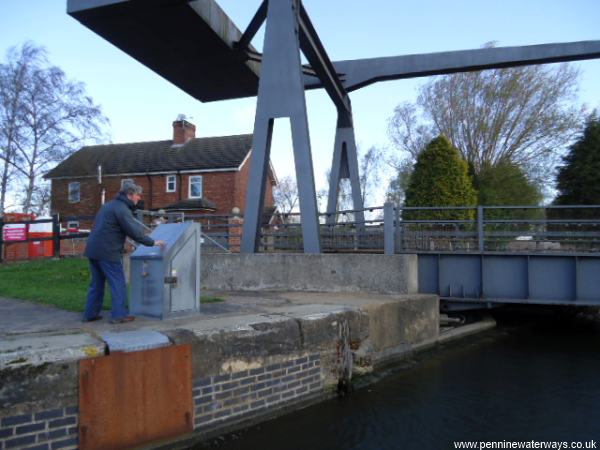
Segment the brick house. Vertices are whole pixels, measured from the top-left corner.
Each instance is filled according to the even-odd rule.
[[[173,140],[119,144],[87,146],[74,153],[44,176],[51,181],[51,211],[66,219],[63,223],[64,227],[91,228],[91,221],[68,219],[74,216],[94,216],[104,202],[114,198],[124,181],[131,180],[143,188],[143,208],[147,210],[161,210],[191,214],[206,214],[223,215],[230,214],[234,206],[244,212],[252,138],[251,134],[202,138],[195,138],[196,126],[185,120],[173,121]],[[271,165],[265,196],[265,212],[270,213],[274,211],[273,187],[276,183],[276,176]]]

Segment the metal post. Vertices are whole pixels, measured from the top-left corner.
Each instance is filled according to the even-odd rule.
[[[3,243],[3,233],[4,221],[1,217],[0,220],[0,263],[2,263],[3,259],[4,246]]]
[[[483,253],[485,245],[484,236],[484,211],[483,206],[477,206],[477,225],[478,243],[479,251]]]
[[[61,244],[60,233],[60,218],[59,214],[53,214],[52,217],[52,232],[53,240],[54,254],[54,258],[60,258],[60,248]]]
[[[395,252],[403,252],[403,247],[404,235],[403,237],[404,225],[400,221],[400,209],[395,209],[394,217],[396,226],[395,227]]]
[[[394,209],[393,204],[388,202],[384,204],[384,252],[387,256],[395,253],[395,241],[394,218]]]

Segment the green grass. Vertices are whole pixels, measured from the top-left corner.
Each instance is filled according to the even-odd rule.
[[[201,304],[205,304],[216,303],[224,302],[224,299],[220,297],[212,296],[202,296],[201,294],[200,302]]]
[[[55,306],[63,310],[82,312],[84,308],[89,284],[91,278],[88,266],[88,260],[84,258],[67,258],[58,260],[43,260],[6,264],[0,265],[0,296],[18,299],[30,300],[41,303]],[[214,296],[201,296],[201,304],[224,302],[222,298]],[[111,305],[110,289],[106,285],[103,309],[110,309]]]
[[[88,260],[80,258],[68,258],[57,260],[42,260],[0,265],[0,296],[18,299],[32,300],[40,303],[52,305],[65,310],[82,312],[84,308],[89,284],[91,278],[88,266]],[[110,309],[110,289],[105,289],[104,309]]]

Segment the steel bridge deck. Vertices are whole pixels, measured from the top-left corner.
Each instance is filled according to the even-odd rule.
[[[420,252],[418,256],[418,280],[420,293],[433,293],[439,295],[440,299],[450,303],[479,306],[483,303],[489,305],[511,303],[549,305],[592,306],[600,306],[600,254],[548,253],[498,253],[494,252],[468,253],[441,253]]]

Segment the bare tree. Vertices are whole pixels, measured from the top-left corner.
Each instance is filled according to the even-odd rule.
[[[290,176],[287,176],[278,181],[278,182],[274,189],[274,202],[281,213],[288,214],[292,212],[297,205],[299,200],[296,181]]]
[[[358,148],[359,166],[359,181],[361,193],[361,198],[364,206],[370,206],[366,203],[376,201],[374,197],[377,189],[381,183],[381,172],[385,161],[383,149],[373,146],[364,153]],[[345,211],[354,209],[350,179],[341,179],[338,194],[338,211]],[[328,198],[328,188],[317,191],[317,197],[320,207],[320,211],[324,212]],[[354,217],[354,213],[347,213],[337,219],[337,221],[351,221]],[[325,174],[329,184],[331,171],[328,169]]]
[[[19,52],[16,48],[11,48],[7,54],[7,62],[0,65],[0,214],[4,212],[6,204],[6,199],[9,189],[9,180],[17,177],[15,167],[20,163],[17,150],[16,144],[22,137],[23,130],[20,121],[23,112],[22,98],[24,94],[28,69],[28,64],[38,64],[41,53],[40,49],[29,44],[24,44]]]
[[[49,182],[40,182],[42,183],[37,183],[33,190],[31,197],[30,202],[29,212],[31,212],[38,216],[42,215],[47,213],[47,210],[51,200],[51,187]]]
[[[360,156],[359,165],[359,176],[363,205],[367,206],[367,203],[374,201],[374,196],[376,189],[380,186],[381,180],[379,175],[381,172],[383,164],[383,152],[379,147],[371,146],[365,153]]]
[[[0,105],[4,110],[5,98],[9,99],[10,108],[1,114],[12,119],[0,124],[1,134],[5,139],[6,145],[2,152],[4,166],[13,168],[18,177],[19,184],[17,188],[22,196],[22,205],[25,212],[32,211],[36,189],[43,174],[87,142],[97,139],[101,134],[101,126],[109,121],[102,114],[100,108],[86,95],[83,83],[68,80],[62,70],[48,62],[45,50],[30,43],[26,43],[19,49],[9,50],[6,63],[0,66],[1,82],[2,87]],[[37,195],[38,200],[48,199],[47,195]]]
[[[413,163],[410,158],[406,158],[403,160],[396,160],[393,165],[396,170],[395,175],[390,179],[386,194],[386,201],[398,206],[403,205],[405,198],[405,193],[410,181],[413,169]]]
[[[389,134],[396,147],[409,155],[414,160],[427,142],[434,136],[444,134],[459,149],[475,175],[483,166],[494,166],[501,161],[511,161],[527,171],[531,175],[548,179],[561,151],[573,138],[580,129],[585,109],[573,107],[578,85],[578,70],[567,64],[547,66],[531,66],[455,74],[433,78],[420,88],[416,104],[405,103],[398,106],[389,122]]]

